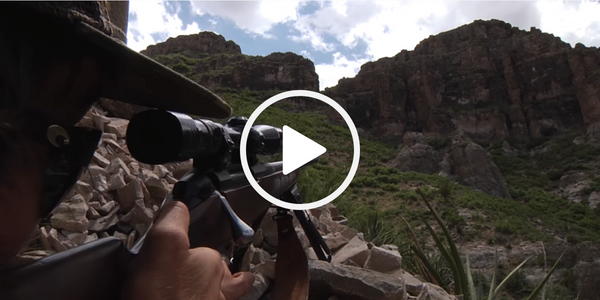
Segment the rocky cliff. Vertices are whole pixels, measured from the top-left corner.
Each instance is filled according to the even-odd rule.
[[[150,46],[141,53],[169,66],[179,72],[188,75],[200,84],[210,87],[229,88],[238,89],[251,88],[256,91],[267,90],[287,90],[302,89],[318,91],[319,83],[313,62],[296,54],[290,52],[284,53],[276,52],[264,57],[260,56],[251,56],[242,54],[241,47],[232,41],[226,41],[224,37],[211,32],[201,32],[197,34],[170,38],[165,42]]]
[[[341,103],[358,126],[371,131],[389,141],[400,142],[405,132],[412,131],[451,134],[460,130],[476,142],[489,142],[510,137],[523,141],[538,137],[549,136],[585,126],[591,129],[600,118],[600,51],[595,48],[588,48],[580,44],[573,48],[553,35],[544,33],[535,28],[525,31],[498,20],[474,22],[423,40],[413,51],[402,51],[395,56],[364,64],[355,78],[343,78],[336,87],[327,89],[324,93]]]

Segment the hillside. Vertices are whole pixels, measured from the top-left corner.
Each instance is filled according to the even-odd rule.
[[[541,258],[540,242],[544,243],[551,264],[565,250],[566,255],[551,282],[551,299],[570,299],[579,294],[581,300],[594,298],[600,265],[596,258],[600,253],[600,177],[596,177],[600,150],[595,142],[600,90],[600,50],[579,45],[573,48],[559,39],[534,28],[526,32],[502,21],[475,22],[424,40],[412,51],[402,51],[396,56],[365,64],[355,78],[341,79],[338,86],[323,91],[345,107],[361,131],[361,161],[358,173],[349,189],[334,203],[354,227],[376,243],[395,243],[401,248],[405,267],[410,271],[412,259],[402,217],[424,240],[428,236],[421,218],[430,218],[415,191],[420,188],[432,201],[454,233],[456,242],[469,253],[474,265],[483,270],[492,267],[494,248],[500,248],[502,265],[509,266],[529,255],[536,257],[526,265],[522,280],[508,296],[520,300],[519,289],[530,289],[539,278]],[[265,57],[253,57],[242,54],[239,46],[216,35],[204,32],[197,35],[183,36],[149,47],[144,53],[217,92],[234,108],[234,114],[248,116],[264,100],[280,91],[295,89],[317,90],[318,80],[312,62],[292,53],[274,53]],[[306,201],[318,200],[340,184],[348,169],[352,146],[349,132],[334,115],[312,110],[295,102],[283,103],[261,115],[260,122],[277,126],[288,125],[328,148],[327,155],[317,164],[304,169],[300,183]]]

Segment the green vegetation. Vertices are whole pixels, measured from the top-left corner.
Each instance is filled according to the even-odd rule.
[[[334,203],[340,212],[347,217],[350,226],[365,234],[365,238],[377,245],[396,244],[403,257],[404,268],[448,289],[453,288],[459,289],[472,299],[482,299],[485,294],[492,295],[503,290],[522,300],[535,289],[525,282],[519,267],[512,273],[506,271],[504,266],[497,265],[493,282],[478,272],[471,273],[468,259],[464,262],[458,258],[454,238],[460,243],[485,240],[489,245],[506,246],[525,240],[537,242],[552,242],[556,234],[565,236],[569,242],[593,241],[600,242],[600,206],[593,211],[584,203],[572,203],[550,192],[558,187],[560,178],[569,171],[585,172],[590,175],[592,186],[583,192],[587,195],[600,189],[600,177],[590,172],[600,165],[600,150],[587,144],[577,145],[572,142],[574,135],[557,139],[541,138],[520,145],[510,138],[511,145],[525,152],[547,147],[533,156],[521,154],[514,156],[504,154],[501,142],[489,146],[493,159],[504,176],[512,199],[494,197],[480,193],[440,176],[401,171],[387,165],[397,155],[398,145],[390,145],[372,140],[361,139],[360,165],[352,184]],[[353,150],[349,130],[343,126],[331,125],[326,116],[316,111],[306,111],[296,104],[286,100],[273,106],[262,114],[255,124],[267,124],[276,126],[289,125],[327,148],[327,153],[315,164],[302,168],[299,186],[305,202],[316,201],[328,195],[340,185],[349,170]],[[212,88],[234,108],[234,115],[247,117],[265,100],[280,91],[257,91]],[[214,59],[203,55],[174,54],[157,58],[194,80],[198,69],[207,68]],[[569,277],[567,272],[558,285],[548,284],[548,299],[569,299],[574,291],[573,276]],[[436,149],[443,149],[452,143],[447,136],[429,139],[428,144]],[[444,235],[435,241],[436,230],[442,230]],[[424,196],[429,204],[424,207],[419,194]],[[235,58],[237,64],[252,57]],[[495,282],[495,278],[505,278],[498,286]],[[427,223],[438,224],[438,228],[431,227]]]
[[[428,140],[428,144],[436,150],[439,150],[444,148],[450,145],[452,141],[451,138],[447,137],[435,137]]]
[[[494,161],[504,176],[514,201],[519,202],[532,209],[534,214],[529,217],[541,219],[545,227],[553,229],[557,232],[565,234],[571,242],[587,240],[599,241],[600,237],[597,233],[600,228],[598,224],[599,210],[594,211],[584,203],[571,203],[565,199],[548,192],[558,187],[560,178],[569,171],[575,171],[589,174],[593,181],[591,187],[584,191],[585,196],[596,190],[600,189],[600,178],[592,171],[595,163],[600,157],[600,150],[589,143],[578,145],[572,142],[575,137],[574,135],[568,135],[537,146],[547,147],[545,151],[532,156],[510,156],[503,154],[500,142],[491,146],[491,153]],[[506,232],[514,232],[513,220],[502,220],[496,222],[499,229]],[[515,147],[529,147],[515,143]]]
[[[222,75],[231,74],[233,67],[245,63],[252,62],[257,56],[249,56],[251,55],[223,53],[209,55],[205,53],[199,53],[184,52],[180,53],[173,53],[165,55],[158,55],[154,57],[154,59],[181,74],[194,80],[198,79],[198,76],[205,75]]]
[[[443,217],[450,227],[468,240],[479,238],[494,244],[505,243],[516,238],[533,241],[552,241],[552,236],[539,229],[543,228],[569,236],[569,240],[573,242],[587,240],[600,241],[600,216],[583,204],[572,203],[547,191],[551,184],[544,172],[538,172],[531,164],[537,164],[538,168],[565,169],[564,165],[577,165],[577,158],[584,158],[595,153],[587,148],[565,149],[565,144],[531,159],[523,157],[513,157],[502,155],[498,145],[493,145],[492,152],[494,160],[504,174],[513,199],[507,199],[489,196],[455,183],[443,177],[412,172],[402,172],[385,164],[395,156],[396,150],[394,146],[378,142],[361,140],[361,158],[358,171],[351,185],[334,203],[348,218],[353,226],[357,227],[369,222],[363,219],[376,212],[387,228],[394,228],[398,233],[403,231],[401,216],[405,217],[409,223],[423,231],[420,219],[426,212],[418,202],[415,191],[419,188],[434,195],[433,201],[439,207]],[[328,151],[318,163],[303,168],[299,184],[306,202],[319,200],[337,188],[345,178],[350,166],[352,152],[351,137],[347,128],[330,124],[325,116],[314,112],[295,112],[293,103],[282,102],[264,112],[256,122],[278,126],[287,124],[326,147]],[[249,116],[261,102],[278,91],[263,92],[220,90],[220,94],[234,109],[234,115]],[[465,209],[478,216],[466,221],[458,212]]]
[[[551,242],[554,236],[543,229],[569,236],[569,241],[576,242],[585,240],[600,241],[600,217],[582,204],[575,204],[548,192],[550,180],[531,172],[523,163],[528,163],[528,158],[503,156],[493,152],[495,160],[504,159],[507,164],[498,163],[503,173],[507,174],[507,182],[514,199],[499,198],[483,194],[439,176],[410,172],[401,172],[397,169],[386,165],[396,154],[396,146],[377,142],[361,140],[361,162],[357,173],[351,185],[334,203],[340,212],[347,217],[352,227],[364,233],[366,238],[377,245],[396,244],[403,257],[404,268],[409,272],[421,274],[423,267],[411,246],[414,241],[405,230],[412,227],[415,237],[422,245],[422,255],[437,272],[440,282],[453,282],[454,275],[451,267],[437,245],[429,242],[430,233],[422,220],[431,221],[432,217],[428,209],[419,200],[419,191],[425,195],[437,209],[448,230],[459,236],[462,241],[482,240],[496,246],[508,246],[520,240]],[[288,124],[326,147],[329,151],[318,163],[302,169],[299,185],[305,201],[315,201],[328,195],[343,181],[348,169],[352,150],[350,134],[346,128],[330,124],[325,116],[312,112],[298,112],[294,104],[285,102],[271,108],[261,115],[257,122],[279,126]],[[258,105],[277,91],[259,93],[246,90],[239,92],[225,90],[220,92],[223,97],[234,109],[235,115],[249,116]],[[510,277],[499,267],[497,277],[508,279],[503,284],[504,291],[521,299],[533,291],[533,287],[523,282],[521,273],[516,272]],[[491,282],[475,272],[472,279],[487,293],[491,287]],[[565,294],[572,292],[563,285],[550,285],[548,289]],[[536,158],[555,168],[562,168],[558,163],[550,164],[550,152],[547,157]],[[569,163],[572,158],[565,154],[561,159]],[[467,211],[472,217],[465,218],[460,211]],[[440,147],[446,143],[442,141],[431,143]],[[426,276],[434,283],[436,278]]]
[[[472,300],[485,299],[492,300],[496,299],[503,290],[503,288],[520,291],[525,287],[523,277],[519,271],[530,258],[526,259],[516,267],[496,286],[496,278],[499,265],[497,252],[496,250],[494,269],[489,287],[488,295],[486,298],[482,286],[482,282],[480,281],[479,289],[476,291],[468,254],[466,254],[466,271],[463,264],[461,255],[449,229],[423,193],[419,191],[421,197],[440,228],[442,229],[443,235],[439,236],[426,219],[421,220],[426,226],[434,241],[438,250],[439,250],[452,272],[452,282],[449,282],[438,273],[439,269],[435,267],[424,253],[422,248],[410,226],[407,227],[415,245],[410,247],[416,255],[419,266],[420,275],[439,285],[451,293],[459,295],[464,295],[464,300]],[[561,256],[550,270],[545,277],[530,294],[527,299],[535,299],[542,290],[563,256]],[[523,280],[515,280],[514,276],[520,274]],[[448,288],[452,284],[452,289]]]

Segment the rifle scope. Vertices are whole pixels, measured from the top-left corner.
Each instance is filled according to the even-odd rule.
[[[225,126],[210,120],[202,119],[194,119],[187,115],[179,113],[160,110],[147,110],[133,116],[129,123],[126,135],[128,150],[135,159],[145,164],[161,164],[188,160],[193,158],[208,157],[212,155],[219,155],[229,150],[235,150],[239,149],[241,133],[248,119],[241,117],[231,118]],[[280,151],[282,136],[282,129],[266,125],[255,125],[250,132],[246,151],[250,155],[262,154],[271,155]]]

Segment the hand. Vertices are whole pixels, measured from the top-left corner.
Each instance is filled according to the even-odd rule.
[[[174,201],[162,209],[160,214],[147,236],[136,263],[132,271],[132,277],[125,291],[125,299],[145,299],[176,300],[181,299],[190,300],[194,299],[211,300],[237,300],[248,292],[254,281],[254,276],[247,272],[232,274],[218,252],[209,248],[200,248],[190,249],[188,236],[189,218],[189,212],[186,206],[178,201]]]

